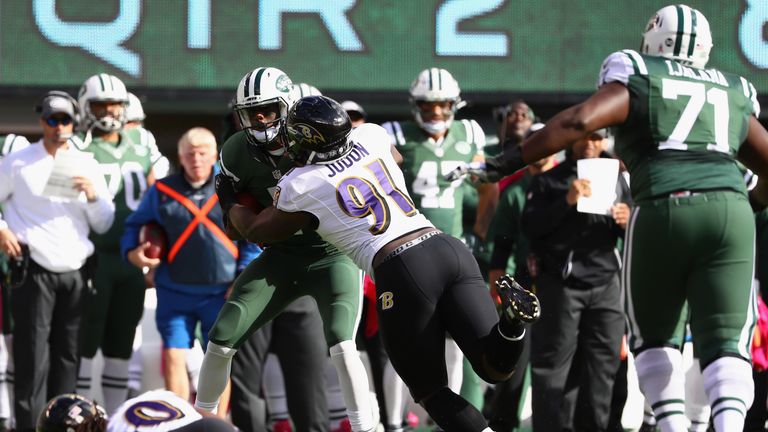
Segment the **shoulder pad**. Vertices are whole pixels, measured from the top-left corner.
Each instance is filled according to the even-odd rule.
[[[394,121],[390,121],[392,122],[387,122],[381,125],[387,132],[390,138],[392,145],[404,145],[406,141],[404,136],[400,122]]]
[[[742,89],[745,96],[751,101],[752,107],[752,113],[755,117],[759,117],[761,109],[759,102],[757,98],[757,93],[755,88],[752,83],[743,77],[739,77],[742,85]]]
[[[600,72],[597,85],[598,87],[611,82],[619,82],[626,85],[631,75],[647,75],[648,71],[642,56],[634,50],[623,50],[612,53],[603,61]]]

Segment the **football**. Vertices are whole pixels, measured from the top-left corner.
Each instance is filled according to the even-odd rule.
[[[261,205],[260,205],[254,196],[247,192],[243,191],[237,193],[237,197],[238,203],[248,208],[257,214],[265,208]]]
[[[152,221],[142,226],[139,232],[139,239],[140,245],[148,241],[151,245],[144,251],[145,257],[155,259],[157,258],[164,259],[167,253],[167,237],[163,228],[159,223]]]

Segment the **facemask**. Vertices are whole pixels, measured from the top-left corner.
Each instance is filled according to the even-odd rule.
[[[254,129],[248,129],[248,131],[258,142],[263,143],[271,142],[273,140],[277,137],[279,131],[279,127],[270,127],[265,130],[261,131]]]

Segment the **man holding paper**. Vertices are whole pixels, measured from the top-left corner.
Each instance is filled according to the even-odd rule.
[[[79,331],[87,283],[86,261],[95,249],[88,237],[90,231],[101,233],[108,231],[114,219],[114,206],[103,177],[98,174],[94,160],[68,145],[77,112],[76,102],[64,92],[48,92],[38,107],[43,137],[39,142],[11,154],[0,161],[0,202],[4,206],[0,221],[0,250],[18,263],[15,282],[12,288],[13,336],[16,343],[13,352],[15,368],[15,411],[18,431],[33,430],[39,414],[49,399],[60,394],[70,392],[76,387]]]
[[[600,130],[575,143],[564,162],[532,179],[522,217],[523,232],[530,241],[529,269],[542,307],[542,317],[531,327],[531,384],[533,392],[533,426],[536,431],[587,430],[606,430],[614,380],[619,364],[619,356],[624,327],[619,281],[621,262],[616,246],[623,234],[629,217],[629,187],[619,174],[617,159],[600,159],[606,130]],[[581,379],[577,385],[583,391],[579,396],[593,408],[590,412],[576,417],[587,424],[572,425],[574,398],[565,398],[568,375]],[[583,368],[581,372],[571,370],[572,364]],[[573,361],[578,350],[579,358]]]

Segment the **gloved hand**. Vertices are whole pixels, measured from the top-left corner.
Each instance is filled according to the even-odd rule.
[[[235,190],[234,185],[231,179],[222,173],[220,173],[215,176],[215,189],[218,196],[220,206],[225,214],[226,215],[231,208],[236,204],[238,204],[237,192]]]

